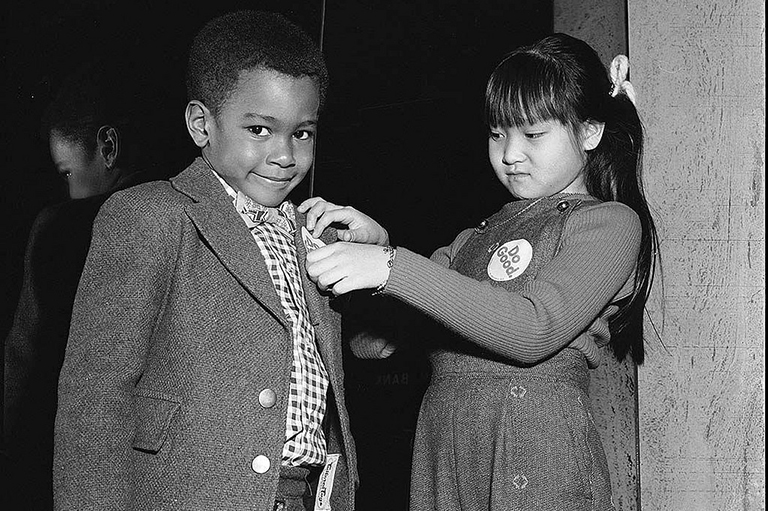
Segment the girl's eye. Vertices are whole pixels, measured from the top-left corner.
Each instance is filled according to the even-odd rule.
[[[60,177],[66,181],[67,180],[71,177],[71,172],[69,171],[64,171],[59,173]]]
[[[307,140],[311,139],[314,135],[314,132],[307,130],[300,130],[294,133],[294,138],[295,138],[299,140]]]
[[[491,131],[489,133],[489,138],[491,138],[493,140],[497,140],[501,139],[503,135],[499,132]]]
[[[526,133],[525,136],[530,139],[536,139],[540,138],[546,134],[543,132],[528,132],[530,133]]]
[[[266,136],[270,133],[268,128],[264,126],[252,126],[247,128],[250,132],[257,136]]]

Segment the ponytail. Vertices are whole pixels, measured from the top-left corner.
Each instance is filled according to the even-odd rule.
[[[644,138],[644,129],[635,105],[636,95],[633,85],[626,79],[629,64],[627,58],[620,54],[611,63],[611,85],[608,94],[604,96],[604,118],[605,126],[602,139],[598,147],[589,152],[586,167],[587,185],[589,193],[602,200],[618,201],[632,208],[639,217],[642,229],[640,251],[637,258],[633,293],[619,304],[619,312],[610,319],[611,334],[611,347],[616,357],[622,361],[629,353],[637,364],[644,362],[644,345],[643,324],[645,305],[648,299],[657,264],[659,243],[657,231],[645,197],[642,174],[642,162]]]

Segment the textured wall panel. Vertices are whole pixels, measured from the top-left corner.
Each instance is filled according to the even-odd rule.
[[[643,510],[723,511],[764,509],[764,458],[765,208],[764,184],[765,88],[764,3],[754,0],[659,2],[635,0],[629,1],[629,46],[632,59],[632,80],[639,93],[639,107],[647,128],[646,164],[647,190],[661,228],[665,286],[656,286],[649,314],[659,326],[663,324],[662,341],[653,343],[646,364],[638,370],[641,493]]]

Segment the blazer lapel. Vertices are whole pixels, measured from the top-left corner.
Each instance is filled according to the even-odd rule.
[[[290,327],[274,287],[263,257],[256,243],[243,242],[251,239],[252,235],[231,204],[231,200],[212,172],[202,160],[198,157],[188,169],[172,180],[174,187],[189,196],[195,201],[186,208],[187,214],[198,230],[201,236],[226,268],[250,294],[284,326]]]

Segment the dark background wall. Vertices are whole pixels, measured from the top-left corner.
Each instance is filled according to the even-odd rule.
[[[241,7],[283,12],[323,44],[331,75],[329,99],[321,120],[315,175],[295,195],[300,202],[311,190],[333,202],[351,204],[375,217],[390,230],[393,241],[426,255],[451,241],[460,229],[474,225],[508,199],[487,162],[485,128],[481,116],[485,81],[501,55],[552,31],[552,2],[539,0],[440,0],[372,0],[364,2],[350,0],[216,1],[214,6],[206,3],[104,0],[32,1],[10,0],[2,8],[2,99],[0,197],[2,268],[0,284],[0,338],[6,338],[19,290],[24,246],[33,218],[45,205],[66,199],[65,191],[50,162],[47,145],[38,133],[41,113],[61,79],[85,58],[97,55],[118,58],[127,75],[144,75],[158,100],[147,128],[163,141],[166,150],[159,156],[172,174],[181,170],[197,153],[182,124],[185,99],[183,76],[187,49],[196,30],[209,18]],[[363,511],[406,509],[412,435],[421,395],[429,375],[420,349],[405,349],[387,361],[347,361],[350,410],[359,446],[361,478],[358,507]]]

